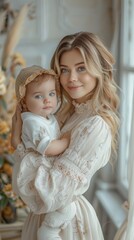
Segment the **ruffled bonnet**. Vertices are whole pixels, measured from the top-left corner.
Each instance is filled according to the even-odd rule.
[[[59,96],[60,92],[60,85],[58,79],[58,75],[51,69],[47,70],[39,66],[33,65],[34,66],[27,67],[22,69],[18,75],[16,79],[16,82],[15,87],[17,100],[19,103],[24,96],[25,96],[26,90],[26,85],[33,81],[37,76],[44,74],[52,76],[54,76],[54,77],[56,81],[56,87]]]

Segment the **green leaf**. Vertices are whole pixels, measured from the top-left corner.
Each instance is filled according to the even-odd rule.
[[[15,200],[11,198],[8,198],[9,203],[11,203],[11,204],[15,202]]]
[[[5,208],[8,202],[8,200],[7,196],[3,193],[1,193],[0,196],[0,209],[1,209]]]

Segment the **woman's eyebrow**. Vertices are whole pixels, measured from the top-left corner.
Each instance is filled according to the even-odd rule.
[[[67,65],[61,64],[60,63],[60,67],[67,67]]]
[[[76,66],[82,64],[84,64],[84,62],[79,62],[74,65]],[[60,64],[60,67],[68,67],[68,66],[64,64]]]
[[[75,66],[80,65],[85,63],[83,62],[78,62],[80,63],[76,63]]]

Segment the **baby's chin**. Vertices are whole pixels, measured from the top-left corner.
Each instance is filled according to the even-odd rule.
[[[49,118],[49,116],[55,113],[55,108],[51,107],[47,107],[49,108],[45,108],[38,111],[30,111],[34,114],[45,118]]]
[[[38,115],[40,116],[48,119],[50,116],[51,115],[53,114],[53,111],[45,111],[47,112],[42,112],[39,114]]]

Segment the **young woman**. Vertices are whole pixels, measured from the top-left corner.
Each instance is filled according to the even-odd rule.
[[[35,191],[40,201],[40,215],[36,215],[31,211],[27,218],[23,230],[22,239],[29,240],[27,239],[37,240],[37,232],[42,223],[45,214],[47,213],[47,222],[51,221],[51,216],[50,212],[64,207],[70,203],[74,203],[76,207],[76,212],[75,216],[66,228],[61,229],[60,236],[62,240],[103,240],[103,236],[101,228],[94,210],[90,203],[81,195],[86,192],[89,187],[92,176],[110,160],[111,150],[116,153],[116,149],[118,126],[118,118],[117,114],[118,104],[118,97],[116,92],[117,88],[113,78],[113,67],[114,61],[112,56],[97,36],[91,33],[85,32],[81,32],[64,37],[60,42],[52,58],[51,66],[60,77],[62,96],[62,105],[57,117],[60,121],[62,134],[71,131],[71,137],[70,144],[63,154],[57,157],[51,170],[46,172],[42,165],[42,170],[36,174],[35,180],[32,188],[30,194],[25,193],[29,199],[29,203],[31,194]],[[13,118],[13,127],[12,144],[16,149],[16,158],[21,162],[29,160],[29,156],[25,153],[25,149],[20,140],[21,127],[21,123],[19,110],[17,110]],[[18,177],[21,175],[24,180],[26,176],[18,163]],[[24,181],[24,189],[27,187],[26,181]],[[30,158],[34,158],[31,152]]]

